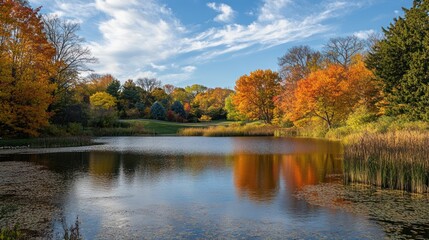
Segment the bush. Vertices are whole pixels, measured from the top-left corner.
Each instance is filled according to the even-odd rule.
[[[366,107],[364,106],[360,106],[362,107],[357,108],[354,112],[349,115],[346,121],[347,126],[351,128],[356,130],[362,128],[363,125],[372,122],[374,122],[377,118],[375,114],[368,111]]]
[[[67,132],[71,135],[76,136],[80,135],[84,135],[84,130],[82,124],[78,123],[69,123],[67,128]]]
[[[141,114],[139,110],[135,108],[131,108],[133,109],[129,109],[125,110],[126,115],[127,119],[135,119],[139,118]]]
[[[206,115],[202,115],[198,120],[202,122],[208,122],[212,120],[212,118],[210,116]]]
[[[112,127],[117,120],[117,116],[116,111],[115,111],[111,109],[95,108],[91,110],[91,113],[90,126],[95,127],[102,127],[100,128],[108,127]]]

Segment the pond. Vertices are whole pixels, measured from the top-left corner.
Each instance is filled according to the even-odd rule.
[[[113,137],[96,139],[104,145],[84,147],[36,150],[30,149],[20,150],[20,154],[0,153],[0,225],[19,223],[27,235],[54,238],[61,236],[64,223],[68,227],[78,218],[84,239],[255,239],[309,238],[314,239],[369,239],[390,237],[389,227],[396,227],[402,223],[393,223],[387,227],[368,215],[322,204],[309,203],[308,199],[297,196],[309,186],[323,186],[322,191],[309,193],[322,196],[335,186],[341,185],[342,163],[341,154],[342,148],[339,143],[313,139],[257,137],[210,138],[202,137]],[[418,227],[402,226],[401,231],[425,237],[429,226],[424,218]],[[427,198],[417,200],[425,211]],[[375,194],[366,189],[367,194]]]

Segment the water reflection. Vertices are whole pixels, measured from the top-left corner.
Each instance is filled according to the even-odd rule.
[[[327,181],[329,175],[341,174],[342,170],[342,163],[335,154],[313,153],[315,154],[295,155],[260,155],[238,154],[234,156],[234,183],[240,196],[246,196],[257,201],[268,201],[274,197],[278,193],[280,182],[281,175],[289,191],[294,191],[301,188],[306,185],[312,185]]]
[[[333,175],[342,173],[342,161],[338,158],[338,154],[318,153],[313,154],[295,155],[288,155],[282,156],[282,176],[286,185],[287,185],[289,189],[297,190],[307,185],[312,185],[328,181],[329,179],[328,177]]]
[[[275,197],[279,188],[279,178],[280,166],[279,161],[280,156],[276,155],[262,155],[238,154],[234,156],[234,181],[237,192],[242,196],[246,196],[253,200],[262,201],[268,201]]]
[[[96,148],[90,151],[8,156],[9,161],[28,161],[56,173],[63,178],[66,193],[58,198],[65,215],[71,223],[77,215],[84,220],[86,239],[105,238],[99,235],[109,228],[114,232],[136,233],[135,238],[175,236],[175,232],[191,231],[195,238],[210,238],[209,232],[215,236],[229,231],[233,235],[221,235],[227,238],[248,238],[251,231],[263,231],[265,237],[274,236],[274,232],[264,228],[267,219],[274,222],[276,233],[293,238],[297,236],[287,235],[291,228],[297,232],[328,231],[342,227],[325,220],[340,217],[351,223],[357,221],[354,216],[341,213],[330,213],[308,205],[303,201],[298,200],[292,195],[296,190],[306,185],[327,181],[330,174],[342,173],[342,162],[338,157],[341,152],[340,144],[318,140],[261,138],[200,138],[155,138],[142,138],[140,144],[136,142],[141,138],[117,138],[111,144],[118,144],[117,148],[127,151],[104,150]],[[211,153],[203,153],[210,141],[217,145]],[[176,144],[172,151],[160,151],[166,143],[170,149],[172,143]],[[165,231],[165,235],[155,235],[154,229]],[[146,143],[158,147],[153,151],[147,148]],[[180,139],[185,145],[177,144]],[[255,219],[250,224],[247,219]],[[129,144],[134,148],[126,148]]]

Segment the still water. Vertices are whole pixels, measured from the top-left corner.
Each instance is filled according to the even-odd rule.
[[[312,139],[256,137],[213,138],[197,137],[117,137],[97,139],[104,145],[75,148],[49,149],[40,151],[26,150],[25,154],[0,155],[0,174],[5,174],[0,183],[0,202],[12,209],[0,219],[0,223],[15,217],[19,213],[25,216],[21,221],[31,230],[32,221],[43,223],[51,237],[57,237],[62,228],[61,217],[70,226],[78,216],[80,223],[80,230],[85,239],[276,239],[294,238],[305,239],[384,238],[385,234],[378,224],[364,217],[340,210],[315,206],[297,198],[294,194],[307,185],[316,185],[331,181],[342,172],[341,147],[339,143]],[[38,235],[36,228],[32,233]],[[12,175],[10,171],[17,168]]]

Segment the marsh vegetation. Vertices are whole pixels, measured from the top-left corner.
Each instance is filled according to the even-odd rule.
[[[418,193],[428,193],[429,179],[429,133],[425,132],[411,131],[394,131],[396,132],[378,133],[367,133],[349,136],[346,140],[344,156],[344,171],[346,183],[362,183],[377,186],[383,188],[396,189]]]

